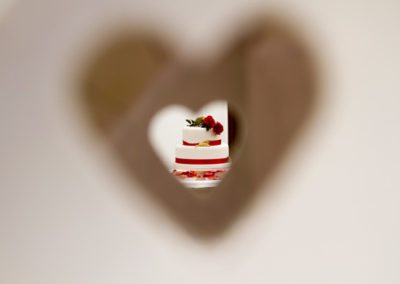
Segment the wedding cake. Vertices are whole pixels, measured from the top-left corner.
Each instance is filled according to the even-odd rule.
[[[220,180],[230,166],[229,153],[229,145],[221,141],[221,133],[225,130],[222,124],[215,121],[212,116],[202,116],[192,120],[186,120],[188,125],[183,128],[182,135],[182,141],[176,145],[175,154],[175,168],[173,172],[175,176],[185,179],[206,180]]]

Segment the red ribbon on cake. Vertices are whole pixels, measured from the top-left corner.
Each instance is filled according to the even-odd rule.
[[[196,164],[198,165],[213,164],[228,163],[229,161],[229,157],[225,158],[211,159],[192,159],[176,158],[175,162],[177,163],[184,164]]]
[[[208,144],[211,146],[221,145],[221,141],[220,139],[218,140],[212,140],[208,141]],[[201,143],[190,143],[186,141],[183,141],[183,145],[188,146],[196,146],[200,144]]]

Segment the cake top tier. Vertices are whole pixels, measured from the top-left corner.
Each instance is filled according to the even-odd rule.
[[[215,121],[212,116],[208,115],[209,116],[203,116],[199,117],[194,120],[187,119],[188,125],[183,128],[183,143],[187,145],[198,143],[214,141],[220,141],[220,135],[223,131],[223,125],[220,123]]]
[[[220,140],[220,135],[218,135],[211,131],[210,130],[208,131],[204,128],[186,126],[183,129],[182,137],[184,142],[185,144],[185,142],[189,144],[200,143],[205,141],[209,141]]]

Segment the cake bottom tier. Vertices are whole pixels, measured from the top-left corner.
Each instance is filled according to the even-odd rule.
[[[174,165],[174,169],[180,171],[193,170],[198,171],[217,170],[226,170],[230,168],[230,162],[226,162],[228,163],[210,164],[191,164],[175,163]]]
[[[226,143],[222,143],[221,145],[206,147],[189,146],[181,145],[176,146],[175,157],[175,161],[174,170],[198,170],[202,171],[222,169],[228,169],[230,166],[229,151],[229,147]]]
[[[224,159],[229,157],[229,146],[225,143],[221,143],[223,144],[209,147],[189,146],[177,144],[175,150],[175,157],[179,159],[207,159],[205,160],[212,159]]]

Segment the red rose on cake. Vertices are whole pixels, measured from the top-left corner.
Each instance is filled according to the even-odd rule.
[[[188,124],[187,126],[192,127],[199,127],[204,128],[208,131],[212,129],[215,134],[218,135],[222,133],[224,129],[222,124],[219,122],[215,121],[215,119],[210,115],[209,115],[205,117],[203,116],[197,117],[195,120],[191,119],[185,119]]]
[[[207,130],[212,129],[213,129],[215,125],[215,121],[213,117],[209,115],[207,116],[203,119],[203,123],[207,129]]]
[[[213,129],[214,133],[218,135],[222,133],[224,129],[223,126],[220,122],[217,122],[213,127]]]

